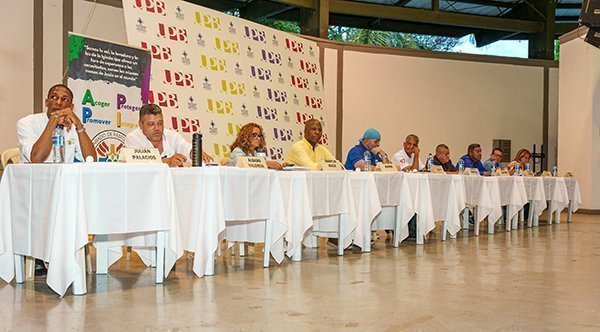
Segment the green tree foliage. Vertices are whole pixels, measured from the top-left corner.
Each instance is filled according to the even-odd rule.
[[[404,33],[385,31],[334,26],[329,26],[329,39],[332,40],[352,43],[404,48],[408,48],[438,51],[450,51],[459,43],[459,39],[446,37]],[[280,30],[295,33],[300,33],[300,27],[297,22],[292,22],[264,19],[260,19],[258,23]]]

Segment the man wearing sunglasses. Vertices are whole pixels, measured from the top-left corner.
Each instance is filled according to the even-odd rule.
[[[192,145],[188,142],[176,131],[164,128],[164,122],[161,108],[157,105],[153,104],[146,104],[139,110],[139,128],[133,130],[126,136],[125,143],[125,147],[130,148],[154,148],[158,149],[162,159],[162,162],[167,164],[171,167],[182,167],[188,158],[191,158]],[[206,163],[213,161],[211,157],[203,151],[202,156],[202,160]]]

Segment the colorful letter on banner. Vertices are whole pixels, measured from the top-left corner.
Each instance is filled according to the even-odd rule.
[[[264,128],[270,158],[281,160],[290,146],[302,136],[304,122],[312,117],[322,120],[326,134],[333,124],[326,123],[323,86],[317,44],[288,33],[269,28],[252,22],[186,2],[174,0],[123,0],[128,41],[131,45],[149,50],[153,56],[150,99],[160,105],[165,113],[165,123],[173,129],[179,131],[189,140],[193,132],[200,131],[204,134],[205,151],[218,158],[229,156],[229,147],[241,125],[250,122],[257,122]]]
[[[148,101],[149,93],[150,71],[152,54],[147,50],[122,45],[74,34],[69,34],[68,85],[74,93],[73,102],[75,106],[74,110],[80,118],[95,146],[99,161],[114,162],[118,160],[118,154],[124,143],[125,137],[130,131],[138,126],[138,112],[141,106]]]

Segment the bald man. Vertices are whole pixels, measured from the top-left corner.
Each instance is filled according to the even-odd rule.
[[[317,170],[319,162],[326,160],[335,160],[335,158],[327,148],[322,145],[318,144],[322,136],[322,126],[319,120],[315,119],[312,119],[305,122],[304,135],[303,139],[293,144],[285,159],[288,164],[310,168],[312,170]]]

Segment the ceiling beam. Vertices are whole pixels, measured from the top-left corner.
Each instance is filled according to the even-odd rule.
[[[266,18],[271,18],[289,11],[295,8],[295,7],[278,3],[271,2],[267,1],[256,1],[256,0],[246,4],[240,8],[240,16],[243,18],[254,21]]]
[[[187,2],[199,5],[220,11],[226,11],[241,7],[244,4],[241,2],[230,0],[184,0]]]
[[[578,22],[579,18],[579,16],[556,16],[555,20],[557,21],[564,22]]]
[[[270,0],[270,1],[278,3],[292,6],[304,9],[309,9],[316,10],[318,5],[318,0]]]
[[[544,26],[543,22],[538,22],[515,19],[511,19],[445,12],[437,11],[389,6],[338,0],[330,0],[330,12],[336,14],[359,16],[395,20],[443,25],[481,29],[535,33],[543,32]]]
[[[495,7],[506,8],[514,8],[516,7],[520,4],[518,3],[504,2],[500,1],[488,0],[448,0],[448,2],[452,2],[465,3],[478,5]]]
[[[580,9],[582,8],[582,4],[580,3],[558,3],[556,7],[558,9]]]

